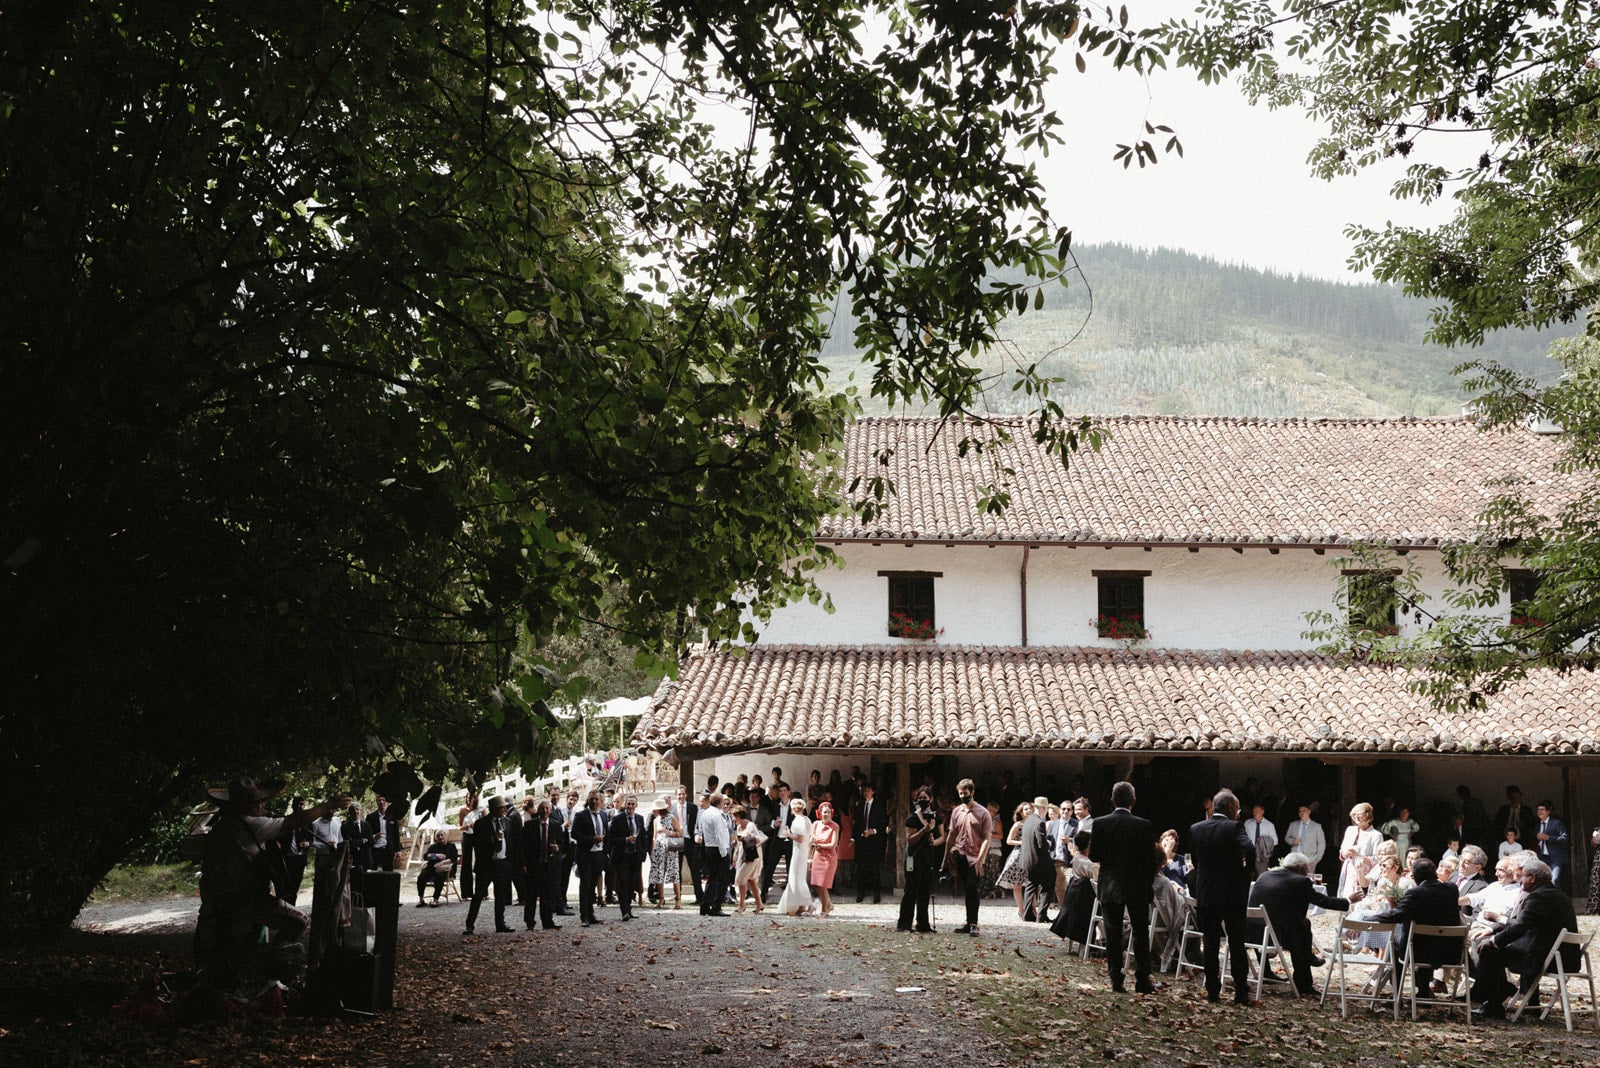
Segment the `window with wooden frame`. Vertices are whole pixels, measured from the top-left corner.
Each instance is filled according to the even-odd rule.
[[[935,606],[935,579],[943,576],[941,572],[905,571],[880,571],[879,575],[888,579],[888,636],[893,637],[927,639],[935,637],[940,633],[936,623]]]
[[[1349,626],[1355,630],[1386,636],[1397,634],[1399,630],[1399,606],[1396,588],[1396,571],[1348,570],[1344,572]]]
[[[1527,569],[1508,569],[1504,571],[1510,607],[1510,622],[1517,626],[1535,626],[1539,624],[1530,613],[1528,606],[1538,595],[1542,579],[1538,573]]]
[[[1152,572],[1129,570],[1096,570],[1091,573],[1097,578],[1097,615],[1093,622],[1099,636],[1122,640],[1141,640],[1148,637],[1144,605],[1144,581]]]

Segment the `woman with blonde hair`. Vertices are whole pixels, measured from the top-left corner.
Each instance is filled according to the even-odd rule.
[[[840,826],[833,820],[834,812],[831,802],[823,801],[817,808],[811,830],[813,859],[811,864],[810,881],[815,888],[821,905],[820,916],[828,916],[833,909],[830,894],[838,861],[838,849],[840,837]]]
[[[1339,854],[1341,862],[1338,896],[1348,898],[1350,894],[1363,885],[1363,881],[1372,867],[1380,846],[1384,840],[1380,831],[1373,827],[1373,810],[1370,804],[1361,801],[1350,810],[1351,825],[1344,833]]]

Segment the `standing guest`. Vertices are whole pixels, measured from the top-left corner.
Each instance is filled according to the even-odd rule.
[[[313,873],[313,902],[332,900],[333,884],[339,865],[338,859],[342,842],[342,823],[335,814],[330,813],[314,820],[310,826],[312,843]]]
[[[820,915],[826,917],[832,913],[831,890],[838,861],[838,851],[841,831],[839,826],[834,820],[834,810],[831,802],[823,801],[817,808],[812,827],[812,860],[810,872],[810,882],[817,894],[821,906]]]
[[[1564,932],[1579,930],[1570,898],[1551,884],[1549,867],[1536,859],[1524,863],[1522,870],[1523,897],[1507,924],[1497,932],[1479,931],[1474,938],[1472,1002],[1482,1006],[1476,1013],[1486,1018],[1504,1018],[1503,1001],[1517,990],[1506,980],[1507,967],[1520,974],[1522,990],[1536,989],[1545,962],[1551,949]],[[1574,970],[1579,966],[1578,945],[1563,945],[1560,951],[1565,969]]]
[[[1272,854],[1278,840],[1277,829],[1270,819],[1265,818],[1265,806],[1258,802],[1252,807],[1252,817],[1244,822],[1244,829],[1247,837],[1251,840],[1255,853],[1254,869],[1257,876],[1271,868]]]
[[[1048,824],[1047,831],[1052,863],[1055,870],[1055,899],[1059,907],[1065,898],[1071,851],[1071,841],[1076,829],[1072,803],[1064,800],[1060,806],[1059,815]]]
[[[964,892],[966,923],[955,929],[957,933],[978,937],[979,901],[979,887],[986,859],[995,845],[991,836],[996,824],[989,811],[975,801],[975,786],[971,778],[963,778],[957,785],[959,803],[952,809],[948,825],[949,851]]]
[[[564,887],[559,883],[566,868],[566,855],[569,850],[569,842],[561,823],[554,817],[552,804],[546,800],[536,803],[531,819],[522,825],[522,862],[524,874],[523,904],[525,927],[533,931],[536,907],[543,929],[558,929],[560,925],[555,922],[557,901],[564,901]]]
[[[425,850],[417,881],[418,907],[426,906],[425,891],[428,885],[433,885],[433,907],[437,907],[444,887],[452,871],[456,868],[459,856],[456,844],[448,840],[448,831],[442,828],[434,834],[432,843]]]
[[[1563,822],[1553,815],[1553,802],[1547,799],[1540,802],[1536,809],[1538,823],[1535,835],[1536,844],[1534,848],[1539,860],[1550,868],[1552,884],[1559,888],[1562,883],[1562,874],[1570,862],[1570,842],[1568,832]]]
[[[871,894],[874,903],[881,902],[881,869],[884,861],[886,833],[888,828],[887,807],[876,799],[875,785],[870,781],[860,783],[861,800],[852,824],[851,831],[855,848],[857,903],[862,902],[867,894]]]
[[[991,847],[985,858],[980,877],[979,891],[982,897],[1002,897],[1001,889],[997,885],[1000,878],[1005,857],[1004,835],[1005,829],[999,805],[996,801],[992,800],[986,803],[985,808],[990,817],[990,831]]]
[[[1169,829],[1161,833],[1159,842],[1164,858],[1160,873],[1186,892],[1190,870],[1187,861],[1178,851],[1179,837],[1175,829]]]
[[[1311,871],[1315,872],[1319,868],[1326,851],[1326,837],[1321,825],[1312,818],[1312,812],[1309,805],[1300,805],[1298,809],[1298,819],[1289,825],[1286,831],[1284,840],[1289,849],[1304,855],[1309,860]]]
[[[758,826],[750,817],[750,810],[745,806],[735,806],[733,813],[735,824],[733,835],[734,851],[738,861],[734,879],[737,892],[737,913],[745,912],[745,900],[747,892],[754,900],[754,910],[758,915],[764,908],[759,883],[762,867],[762,852],[766,837]]]
[[[1032,812],[1032,806],[1023,801],[1014,808],[1005,840],[1006,858],[995,884],[998,889],[1008,889],[1012,891],[1019,920],[1023,918],[1026,875],[1022,868],[1021,838],[1025,821]]]
[[[1373,816],[1372,806],[1364,801],[1353,806],[1349,814],[1352,824],[1344,833],[1339,854],[1341,869],[1338,890],[1339,896],[1347,898],[1363,884],[1363,880],[1375,861],[1378,849],[1383,840],[1382,834],[1372,826]]]
[[[351,869],[352,873],[362,873],[373,868],[374,864],[371,846],[371,836],[364,820],[362,806],[357,802],[352,801],[347,807],[345,817],[341,824],[340,830],[343,841],[349,848]]]
[[[507,818],[504,799],[498,795],[490,799],[488,814],[474,823],[474,838],[476,882],[465,925],[465,935],[472,935],[481,905],[493,885],[495,929],[497,933],[509,933],[512,929],[507,925],[505,913],[512,897],[513,873],[520,868],[521,856],[520,826],[514,816]]]
[[[1504,831],[1504,839],[1499,845],[1497,852],[1498,858],[1506,858],[1524,850],[1524,847],[1520,840],[1520,831],[1515,827],[1507,827]]]
[[[927,788],[919,788],[915,796],[913,807],[906,820],[905,884],[901,902],[897,931],[934,933],[930,918],[930,904],[940,853],[945,840],[939,813]]]
[[[1020,865],[1024,878],[1022,919],[1048,923],[1048,905],[1054,886],[1055,871],[1049,850],[1045,816],[1048,810],[1048,801],[1045,796],[1035,798],[1028,814],[1024,819],[1019,844]]]
[[[789,784],[784,780],[781,767],[774,766],[771,770],[771,783],[788,789]]]
[[[696,822],[696,838],[701,847],[701,864],[705,882],[704,891],[700,899],[700,914],[706,916],[727,916],[722,907],[729,880],[729,860],[731,840],[730,829],[719,808],[712,804],[712,793],[708,790],[700,794],[698,815]]]
[[[806,793],[807,800],[811,807],[811,812],[815,815],[815,806],[820,803],[827,788],[823,783],[820,770],[814,768],[810,774],[810,780]]]
[[[697,799],[692,803],[687,800],[687,791],[685,787],[679,786],[679,796],[684,799],[683,823],[685,835],[685,857],[689,868],[696,904],[703,910],[706,904],[704,883],[706,874],[703,867],[703,850],[699,839],[698,824],[703,807]]]
[[[649,884],[657,888],[656,907],[660,909],[665,907],[665,891],[669,885],[674,891],[674,909],[681,909],[681,861],[684,838],[681,823],[671,810],[670,804],[665,797],[656,799],[652,807],[652,822]]]
[[[605,862],[606,823],[601,810],[601,794],[592,788],[587,795],[586,809],[573,818],[573,845],[579,876],[579,913],[581,924],[586,927],[601,923],[595,914],[596,890]]]
[[[737,844],[732,838],[736,826],[733,813],[735,806],[732,798],[724,794],[720,796],[713,795],[714,805],[721,814],[729,833],[729,843],[727,855],[727,870],[725,874],[723,905],[732,905],[735,900],[735,879],[738,862]]]
[[[390,804],[385,797],[377,796],[375,809],[366,819],[374,865],[378,870],[394,871],[397,863],[403,863],[399,825],[399,820],[390,814]]]
[[[617,875],[617,900],[623,921],[633,920],[633,907],[636,902],[642,903],[641,866],[650,853],[649,827],[643,817],[637,813],[637,796],[630,793],[625,795],[622,810],[607,827],[606,838],[612,869]]]
[[[1462,819],[1463,844],[1472,843],[1485,848],[1499,836],[1491,832],[1492,825],[1486,809],[1480,800],[1473,796],[1470,789],[1463,784],[1457,787],[1456,792],[1458,799],[1456,810]]]
[[[1123,934],[1125,917],[1132,930],[1136,993],[1154,993],[1150,975],[1149,915],[1152,896],[1152,882],[1158,870],[1156,834],[1151,823],[1131,811],[1136,799],[1133,785],[1125,781],[1114,784],[1112,791],[1113,812],[1096,819],[1091,835],[1089,857],[1100,866],[1098,894],[1104,919],[1110,984],[1114,993],[1123,991]]]
[[[297,900],[312,843],[310,824],[297,820],[298,826],[294,826],[281,840],[286,876],[284,885],[279,888],[279,898],[293,905]],[[288,817],[296,817],[304,808],[304,797],[295,795],[291,801]]]
[[[791,916],[809,913],[817,904],[807,884],[811,834],[811,821],[805,814],[806,801],[802,798],[794,796],[789,803],[790,819],[780,831],[780,837],[790,839],[791,847],[787,865],[786,887],[778,903],[779,911]]]
[[[1591,832],[1591,838],[1590,843],[1592,860],[1587,901],[1587,909],[1590,914],[1600,915],[1600,827]]]
[[[1338,911],[1347,911],[1351,903],[1347,899],[1327,896],[1310,877],[1313,867],[1307,854],[1292,851],[1284,857],[1279,867],[1262,874],[1252,885],[1248,897],[1248,906],[1263,908],[1281,945],[1290,956],[1294,991],[1301,997],[1315,997],[1314,968],[1324,963],[1316,955],[1308,913],[1311,906]],[[1251,931],[1251,941],[1259,941],[1256,931]]]
[[[565,835],[566,845],[562,862],[563,869],[558,878],[559,893],[555,903],[555,913],[559,916],[569,916],[573,914],[566,900],[577,859],[573,847],[573,821],[581,810],[579,793],[575,790],[569,790],[565,797],[565,803],[553,810],[552,817],[559,822]]]
[[[779,840],[785,837],[782,833],[792,817],[788,787],[772,783],[768,788],[771,816],[762,828],[768,843],[764,851],[760,887],[763,900],[769,895],[774,882],[777,865],[787,853]]]
[[[1503,837],[1506,830],[1514,828],[1517,832],[1517,841],[1523,844],[1518,848],[1526,848],[1528,844],[1534,841],[1536,817],[1531,807],[1523,803],[1523,793],[1517,785],[1508,785],[1505,792],[1507,803],[1498,810],[1492,824],[1493,833],[1499,837]]]
[[[1257,852],[1238,820],[1239,801],[1231,791],[1223,788],[1213,797],[1212,816],[1190,827],[1190,852],[1193,863],[1191,887],[1202,932],[1206,1001],[1219,1002],[1221,989],[1220,942],[1226,930],[1236,1004],[1250,1004],[1246,917],[1249,888]]]
[[[1412,842],[1420,830],[1420,825],[1412,818],[1409,806],[1402,804],[1398,808],[1396,816],[1383,824],[1379,831],[1395,842],[1398,851],[1402,856],[1411,848]]]

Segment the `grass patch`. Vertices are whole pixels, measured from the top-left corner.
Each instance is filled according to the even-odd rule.
[[[191,896],[198,892],[198,868],[190,863],[182,862],[173,864],[128,865],[116,867],[104,878],[92,897],[90,904]]]

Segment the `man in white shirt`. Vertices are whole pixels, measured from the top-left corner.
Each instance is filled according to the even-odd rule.
[[[1271,868],[1272,862],[1272,851],[1278,840],[1277,830],[1271,820],[1265,818],[1265,810],[1263,805],[1258,803],[1252,807],[1252,818],[1245,820],[1243,826],[1247,837],[1252,843],[1255,849],[1255,871],[1258,876]]]
[[[1319,866],[1326,851],[1325,833],[1319,824],[1311,818],[1311,808],[1307,805],[1301,805],[1298,810],[1298,819],[1289,826],[1286,833],[1285,842],[1291,851],[1304,854],[1310,863],[1310,871],[1315,872]]]
[[[711,803],[712,797],[710,791],[703,791],[699,799],[699,812],[696,824],[695,840],[701,846],[702,866],[706,881],[706,890],[700,901],[700,914],[710,916],[725,916],[722,905],[729,880],[729,854],[731,837],[728,825],[719,808]]]

